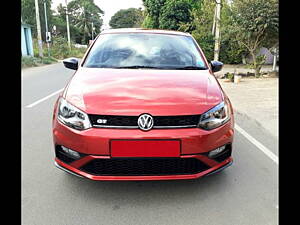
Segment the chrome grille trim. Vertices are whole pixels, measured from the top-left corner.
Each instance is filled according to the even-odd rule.
[[[111,128],[126,129],[139,129],[139,127],[137,126],[118,126],[104,125],[93,125],[93,127],[100,128]]]
[[[198,126],[196,125],[185,125],[183,126],[153,126],[152,130],[153,129],[170,129],[187,128],[195,128]],[[139,127],[137,126],[117,126],[101,125],[93,125],[93,127],[100,128],[108,128],[125,129],[139,129]]]
[[[127,129],[140,129],[138,122],[139,116],[132,116],[106,115],[88,114],[92,127],[96,128]],[[185,115],[163,116],[158,116],[152,115],[154,123],[152,129],[171,129],[192,128],[196,128],[202,115],[198,114],[199,115]],[[99,123],[98,119],[105,120],[105,123]]]

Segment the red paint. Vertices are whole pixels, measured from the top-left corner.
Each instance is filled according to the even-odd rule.
[[[70,102],[86,112],[92,114],[115,115],[140,115],[143,111],[153,115],[185,115],[200,114],[210,109],[222,101],[223,97],[218,83],[215,77],[210,74],[208,70],[151,70],[147,69],[143,70],[124,69],[92,68],[80,67],[71,81],[66,92],[64,93],[64,97]]]
[[[139,140],[112,140],[110,145],[111,151],[111,157],[180,157],[180,140]]]
[[[227,143],[231,143],[233,140],[234,131],[231,120],[222,126],[210,131],[206,131],[198,128],[178,129],[155,129],[145,132],[138,129],[113,129],[93,128],[83,131],[77,131],[62,124],[55,118],[53,122],[54,143],[65,146],[79,152],[94,155],[103,155],[110,156],[109,143],[111,139],[145,139],[143,140],[152,139],[181,139],[181,154],[187,155],[207,152],[212,150]]]
[[[95,180],[160,180],[183,179],[195,179],[221,167],[231,161],[231,157],[220,163],[200,154],[205,153],[225,144],[233,142],[234,130],[234,122],[232,106],[230,104],[231,114],[231,119],[221,127],[208,131],[198,128],[176,129],[155,129],[145,132],[138,129],[114,129],[92,128],[82,131],[77,131],[62,124],[56,119],[57,104],[55,104],[53,119],[53,140],[55,144],[62,145],[88,155],[68,165],[56,159],[57,163],[66,168],[85,177]],[[81,64],[67,85],[62,95],[68,101],[87,113],[107,115],[139,115],[143,113],[148,113],[154,116],[187,115],[201,114],[228,98],[221,87],[211,70],[164,70],[142,69],[119,69],[83,68]],[[161,176],[95,176],[83,172],[78,169],[95,158],[109,158],[112,157],[193,157],[207,164],[212,168],[198,174]],[[113,32],[144,32],[167,33],[171,35],[189,35],[179,32],[136,29],[126,30],[105,31],[104,33]],[[203,57],[206,64],[208,63],[199,46],[199,52]],[[111,141],[116,139],[121,140],[141,140],[139,141]],[[81,63],[83,63],[88,52],[95,42],[89,48]],[[180,146],[177,141],[180,140]]]
[[[105,181],[136,181],[141,180],[139,181],[146,180],[169,180],[190,179],[196,179],[202,177],[215,170],[233,161],[232,156],[224,161],[205,171],[199,173],[187,175],[173,175],[153,176],[96,176],[86,173],[63,162],[56,158],[55,159],[56,162],[61,166],[66,168],[67,169],[84,177],[92,180]]]

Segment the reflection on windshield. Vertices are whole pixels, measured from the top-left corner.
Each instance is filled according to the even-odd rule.
[[[169,69],[207,69],[202,58],[197,49],[191,37],[176,35],[154,34],[128,33],[126,34],[106,34],[99,37],[88,56],[84,65],[85,67],[100,68],[146,68]]]

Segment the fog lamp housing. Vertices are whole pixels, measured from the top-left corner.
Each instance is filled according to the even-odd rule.
[[[79,159],[81,157],[79,153],[75,151],[70,149],[63,146],[61,146],[62,151],[68,155],[70,157],[74,159]]]
[[[223,152],[225,151],[226,147],[226,145],[224,145],[222,146],[217,148],[209,152],[208,155],[209,158],[213,158],[219,155]]]

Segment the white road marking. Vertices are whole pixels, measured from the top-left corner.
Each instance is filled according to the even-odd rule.
[[[63,88],[59,90],[41,99],[31,104],[26,106],[26,108],[30,108],[44,101],[57,94],[63,91],[64,88]]]
[[[235,127],[237,131],[238,131],[253,144],[266,155],[278,165],[278,156],[276,155],[272,152],[266,147],[249,134],[239,126],[236,124],[235,123]]]

